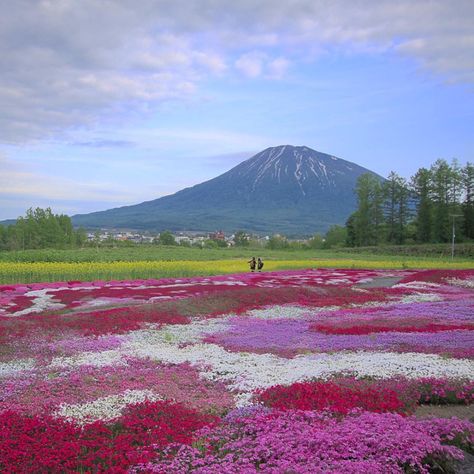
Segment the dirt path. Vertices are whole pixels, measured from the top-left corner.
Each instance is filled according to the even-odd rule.
[[[474,405],[467,406],[463,405],[449,405],[445,406],[441,405],[440,406],[432,405],[424,405],[417,408],[415,415],[420,418],[436,417],[441,418],[447,418],[456,417],[460,419],[466,419],[474,422]],[[455,467],[455,474],[474,474],[474,456],[465,452],[463,461],[456,462]]]
[[[420,418],[434,417],[443,418],[448,418],[455,417],[467,420],[474,421],[474,405],[467,406],[465,405],[422,405],[415,410],[415,415]]]
[[[396,284],[404,278],[402,277],[377,277],[370,281],[354,285],[361,288],[384,288],[391,287]]]

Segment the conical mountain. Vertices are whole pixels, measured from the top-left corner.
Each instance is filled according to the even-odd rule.
[[[73,224],[92,228],[124,228],[142,230],[191,230],[212,231],[218,229],[230,232],[240,229],[269,234],[278,232],[293,236],[306,235],[324,231],[334,224],[343,224],[356,207],[355,185],[359,176],[370,171],[351,162],[301,146],[283,145],[266,149],[215,178],[165,197],[135,205],[87,214],[73,216]]]

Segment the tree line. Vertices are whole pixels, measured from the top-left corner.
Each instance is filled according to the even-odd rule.
[[[359,177],[356,187],[357,209],[346,221],[346,244],[353,247],[364,246],[376,246],[380,244],[431,243],[443,243],[451,241],[453,220],[456,228],[456,241],[474,240],[474,164],[468,163],[462,168],[455,159],[450,163],[440,158],[429,168],[420,168],[410,180],[403,179],[396,172],[391,172],[385,181],[373,174],[367,173]]]
[[[277,235],[270,237],[265,246],[270,249],[290,249],[319,248],[376,246],[382,244],[400,245],[418,243],[445,243],[451,241],[453,220],[456,225],[456,242],[474,241],[474,164],[468,163],[462,168],[455,159],[450,163],[440,158],[429,168],[421,168],[408,180],[399,176],[396,172],[391,172],[385,180],[374,174],[367,173],[360,176],[356,184],[357,208],[347,219],[345,226],[333,225],[324,236],[317,234],[307,241],[289,241],[285,236]],[[71,248],[84,246],[88,240],[85,229],[74,229],[70,217],[63,214],[53,214],[52,209],[30,208],[24,217],[19,217],[14,224],[0,227],[0,250],[16,250],[50,248]],[[234,240],[235,245],[245,247],[251,245],[251,237],[244,231],[237,231]],[[171,232],[164,231],[153,242],[164,245],[177,245]],[[225,241],[213,241],[209,239],[203,244],[207,249],[226,245]]]
[[[24,217],[19,217],[14,224],[6,226],[0,225],[0,250],[17,250],[51,248],[72,248],[81,246],[87,241],[87,235],[84,229],[74,229],[70,217],[63,214],[53,214],[50,208],[45,209],[37,208],[35,209],[29,208]]]

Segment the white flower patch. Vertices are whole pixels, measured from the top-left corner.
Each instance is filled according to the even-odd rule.
[[[278,384],[287,384],[316,377],[325,378],[337,373],[348,372],[362,376],[387,377],[402,375],[410,377],[461,377],[474,379],[474,366],[470,360],[460,359],[447,359],[431,354],[358,351],[300,355],[290,359],[270,354],[260,354],[244,352],[231,352],[216,344],[201,343],[204,336],[228,330],[229,324],[234,315],[230,314],[219,318],[209,319],[197,319],[186,325],[169,325],[155,329],[147,329],[129,332],[123,345],[118,349],[92,353],[83,353],[76,356],[55,358],[51,364],[51,368],[70,368],[82,365],[92,365],[97,367],[118,364],[126,364],[126,357],[149,358],[156,361],[174,364],[189,363],[197,368],[203,378],[224,382],[239,395],[239,403],[244,404],[249,400],[254,390]],[[248,312],[252,317],[271,318],[293,318],[311,315],[313,309],[327,311],[327,308],[308,308],[285,306],[278,306],[260,310],[255,310]]]
[[[115,304],[119,303],[128,302],[128,298],[116,298],[100,297],[102,298],[97,298],[89,300],[88,300],[82,304],[82,308],[93,308]]]
[[[123,410],[127,405],[139,403],[143,402],[147,400],[152,401],[163,400],[165,399],[157,395],[150,390],[127,390],[121,394],[103,397],[87,403],[81,404],[61,404],[59,408],[54,414],[54,416],[64,418],[75,422],[80,425],[100,420],[108,421],[120,417]]]
[[[408,304],[413,303],[428,302],[441,301],[444,299],[440,295],[433,293],[420,293],[416,292],[412,294],[404,296],[397,301],[399,303],[403,303]]]
[[[328,285],[333,285],[348,284],[352,283],[351,280],[350,280],[346,278],[331,278],[333,279],[328,279],[327,282]]]
[[[212,284],[215,285],[234,286],[248,286],[247,283],[241,281],[235,280],[231,280],[233,281],[212,281]]]
[[[442,285],[436,284],[438,283],[419,281],[413,281],[411,282],[405,283],[401,283],[393,285],[392,288],[398,288],[415,289],[413,290],[420,289],[420,290],[427,289],[431,289],[438,288]]]
[[[467,288],[474,289],[474,278],[468,279],[462,279],[452,278],[450,279],[446,279],[447,282],[452,285]]]
[[[208,319],[197,319],[186,325],[166,325],[157,330],[149,329],[128,332],[128,338],[132,343],[136,341],[146,341],[152,345],[161,343],[178,345],[182,344],[200,342],[203,336],[225,331],[229,328],[228,321],[236,315],[230,314],[218,318]]]
[[[53,291],[49,288],[38,290],[33,290],[24,294],[28,297],[33,297],[32,304],[30,307],[16,312],[9,315],[15,317],[24,315],[32,313],[39,313],[48,310],[60,309],[65,307],[64,304],[53,301],[55,295],[50,293]]]
[[[126,353],[167,363],[179,364],[187,362],[199,369],[201,377],[226,383],[230,389],[241,393],[240,402],[244,403],[254,390],[278,384],[290,384],[294,382],[317,377],[326,378],[337,373],[346,372],[354,373],[360,376],[389,377],[399,375],[410,377],[461,377],[474,379],[474,366],[470,360],[458,359],[452,360],[443,358],[437,355],[413,353],[369,352],[362,351],[304,355],[289,359],[270,354],[259,354],[244,352],[230,352],[218,345],[198,343],[184,346],[154,338],[150,333],[148,338],[142,340],[138,337],[126,345]]]
[[[130,343],[124,343],[120,349],[91,352],[85,352],[72,356],[62,356],[53,358],[49,366],[52,369],[70,369],[84,365],[88,365],[96,367],[100,367],[112,365],[128,365],[122,356],[135,355],[132,351],[136,344],[140,346],[159,347],[163,346],[165,351],[173,347],[177,347],[183,344],[193,343],[201,341],[203,336],[227,330],[228,328],[228,321],[235,315],[227,315],[222,317],[209,320],[198,319],[187,325],[166,325],[157,329],[153,329],[153,325],[146,329],[141,330],[131,331],[127,334],[126,339]]]
[[[194,366],[205,379],[223,382],[236,393],[239,405],[247,404],[255,390],[278,384],[287,384],[313,378],[326,378],[338,373],[351,373],[359,376],[388,377],[399,375],[410,377],[460,377],[474,379],[474,366],[469,359],[446,359],[440,356],[431,354],[358,351],[299,355],[290,359],[271,354],[260,354],[245,352],[231,352],[216,344],[209,344],[201,342],[205,336],[229,330],[229,324],[236,315],[229,314],[213,319],[195,319],[186,325],[171,324],[154,329],[152,325],[146,329],[129,332],[122,346],[118,349],[92,353],[83,353],[76,356],[54,358],[50,367],[70,368],[82,365],[102,366],[126,363],[126,357],[149,358],[156,361],[174,364],[188,363]],[[248,311],[247,316],[263,319],[287,319],[306,318],[319,313],[340,309],[340,307],[275,306]],[[438,301],[440,297],[433,293],[417,293],[397,300],[402,303],[418,301]],[[75,419],[92,419],[93,409],[100,413],[97,418],[107,417],[94,404],[92,408],[67,407],[71,410],[83,410],[85,415],[78,415]],[[105,397],[97,406],[120,406],[119,401]],[[382,306],[388,303],[373,302],[351,307]]]
[[[245,313],[245,315],[254,318],[267,320],[286,319],[301,319],[312,315],[318,313],[329,311],[334,311],[342,308],[338,306],[312,307],[290,306],[277,306],[279,305],[260,309],[251,310]]]
[[[3,362],[5,363],[0,362],[0,378],[14,376],[25,371],[34,369],[35,365],[35,360],[30,358],[26,359],[19,359],[8,362]]]
[[[215,280],[201,279],[203,280],[188,283],[184,283],[179,280],[175,280],[175,283],[164,284],[154,285],[141,285],[130,288],[135,290],[143,289],[147,289],[176,288],[180,288],[200,286],[214,285],[235,286],[248,286],[247,283],[237,280],[226,280],[218,281],[220,280]]]
[[[7,314],[7,316],[20,316],[32,313],[39,313],[48,310],[62,309],[67,306],[54,300],[55,292],[65,290],[75,291],[80,290],[91,290],[97,288],[94,286],[82,286],[74,287],[64,286],[66,287],[50,288],[45,288],[38,290],[32,290],[25,293],[24,296],[33,297],[32,306],[23,310],[21,310],[11,314]]]
[[[95,352],[84,352],[77,355],[69,357],[54,357],[49,366],[50,369],[70,369],[78,366],[87,365],[99,367],[114,365],[127,365],[125,361],[122,358],[122,353],[118,350],[105,350],[107,351]]]

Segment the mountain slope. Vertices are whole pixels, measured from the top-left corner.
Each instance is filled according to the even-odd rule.
[[[208,181],[155,200],[105,211],[73,216],[73,224],[88,227],[121,228],[163,230],[198,230],[209,231],[219,229],[231,232],[240,229],[265,233],[279,232],[290,235],[305,235],[327,230],[331,224],[343,224],[356,205],[354,189],[358,176],[370,171],[353,163],[316,151],[304,146],[298,147],[285,145],[266,149],[223,174]]]

